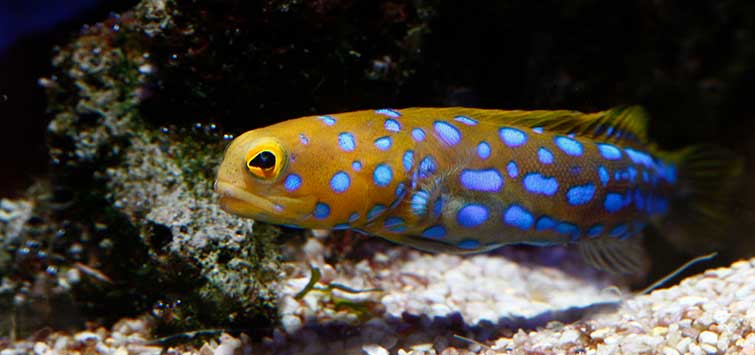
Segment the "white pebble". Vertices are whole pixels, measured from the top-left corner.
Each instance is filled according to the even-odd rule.
[[[676,345],[676,349],[681,353],[685,353],[688,349],[690,344],[692,343],[692,339],[688,337],[684,337]]]
[[[594,331],[589,336],[593,339],[602,339],[606,337],[610,332],[611,334],[611,329],[606,327],[607,328],[601,328]]]
[[[703,349],[697,344],[695,343],[691,343],[688,348],[689,352],[694,355],[705,355],[705,353]]]
[[[559,344],[576,343],[580,336],[579,332],[573,329],[566,329],[561,335],[558,341]]]
[[[703,344],[699,347],[701,347],[703,351],[707,354],[716,354],[718,351],[718,349],[714,346],[710,344]]]
[[[389,352],[384,348],[378,345],[374,344],[370,344],[362,346],[362,351],[367,355],[389,355]]]
[[[42,355],[48,353],[50,350],[47,344],[46,344],[42,342],[36,342],[33,347],[34,351],[35,354]]]
[[[711,344],[715,345],[718,341],[718,334],[715,333],[710,331],[704,331],[700,333],[699,338],[700,341],[707,344]]]
[[[663,355],[680,355],[680,352],[675,349],[671,347],[665,346],[663,349]]]
[[[708,302],[708,299],[704,297],[696,296],[686,296],[679,298],[679,299],[676,303],[681,305],[684,306],[690,306],[694,305],[701,304]]]
[[[86,331],[85,332],[81,332],[76,334],[74,338],[76,341],[81,342],[88,342],[86,341],[98,342],[100,339],[99,335],[96,334],[92,332]]]
[[[288,314],[290,315],[284,315],[281,320],[281,323],[287,334],[293,334],[301,328],[302,323],[300,318],[296,316]]]

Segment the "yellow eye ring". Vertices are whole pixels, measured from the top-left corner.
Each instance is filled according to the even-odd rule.
[[[265,179],[272,179],[277,177],[285,164],[285,155],[281,146],[276,141],[270,140],[266,140],[257,144],[247,151],[245,158],[245,165],[249,172],[255,177]]]

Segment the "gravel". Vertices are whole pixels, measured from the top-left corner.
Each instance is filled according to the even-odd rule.
[[[253,341],[245,335],[221,335],[197,348],[188,343],[167,349],[169,354],[361,354],[374,355],[397,354],[411,355],[496,354],[622,354],[657,353],[666,355],[687,354],[755,354],[755,260],[739,261],[726,268],[713,269],[684,280],[678,285],[643,295],[630,295],[621,283],[582,265],[579,260],[555,250],[521,253],[516,251],[463,257],[450,255],[431,255],[403,248],[388,248],[361,261],[342,260],[337,264],[324,263],[318,239],[310,239],[302,250],[308,251],[301,262],[288,263],[288,279],[281,287],[281,325],[268,337]],[[162,348],[148,343],[151,327],[147,319],[126,319],[109,329],[91,329],[74,334],[58,333],[8,344],[0,355],[29,353],[44,354],[158,354]],[[295,297],[310,280],[309,264],[319,267],[322,277],[315,288],[299,299]],[[538,262],[546,257],[564,255],[557,264]]]

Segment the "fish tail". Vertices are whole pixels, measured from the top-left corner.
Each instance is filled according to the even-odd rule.
[[[733,234],[730,228],[742,209],[741,200],[736,198],[738,192],[742,190],[744,162],[732,152],[714,145],[696,145],[667,154],[664,158],[676,165],[676,184],[675,192],[670,202],[669,214],[660,222],[660,229],[666,238],[679,249],[694,253],[716,250],[722,247]]]

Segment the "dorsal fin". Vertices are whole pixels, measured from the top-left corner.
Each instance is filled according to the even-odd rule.
[[[493,110],[466,108],[460,107],[437,109],[435,110],[443,110],[445,115],[458,116],[468,116],[477,120],[502,124],[508,124],[534,128],[541,127],[544,131],[559,132],[566,135],[571,134],[589,137],[602,141],[617,143],[647,143],[647,114],[641,106],[621,106],[604,111],[592,113],[583,113],[578,111],[564,110],[535,110],[531,111],[519,110]],[[418,108],[404,110],[407,114],[411,110],[421,111],[426,109]]]

